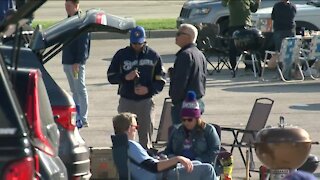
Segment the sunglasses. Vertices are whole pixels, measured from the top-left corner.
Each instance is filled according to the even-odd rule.
[[[143,45],[145,43],[132,43],[130,44],[137,45]]]
[[[184,122],[189,121],[187,122],[192,122],[193,120],[193,118],[183,118],[182,121]]]
[[[139,125],[130,125],[131,127],[135,127],[135,129],[138,129],[139,127]]]
[[[184,32],[178,32],[177,31],[176,36],[185,35],[190,35]]]

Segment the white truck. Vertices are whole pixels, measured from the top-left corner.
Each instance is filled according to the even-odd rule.
[[[190,0],[185,2],[182,8],[179,16],[176,21],[178,26],[183,23],[189,23],[195,25],[202,23],[207,24],[219,24],[221,33],[224,34],[228,31],[229,17],[229,12],[228,8],[223,6],[220,0]],[[259,9],[268,8],[268,7],[272,8],[275,3],[280,0],[261,0],[261,3]],[[313,26],[312,23],[308,23],[309,21],[307,16],[304,21],[297,22],[297,28],[304,27],[307,25],[309,25],[315,30],[319,29],[319,26]],[[292,0],[290,1],[296,4],[305,4],[308,2],[315,2],[312,4],[317,4],[320,0]]]
[[[320,29],[320,2],[311,1],[305,4],[296,4],[297,12],[296,16],[295,17],[296,27],[297,33],[302,33],[302,31],[311,30],[316,30],[316,31]],[[270,8],[262,8],[257,11],[257,12],[252,14],[252,20],[253,26],[254,26],[263,32],[269,32],[273,30],[271,16],[272,11],[272,7],[268,7]]]

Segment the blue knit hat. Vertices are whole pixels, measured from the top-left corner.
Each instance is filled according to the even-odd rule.
[[[200,118],[201,114],[201,110],[200,109],[198,101],[197,103],[196,95],[194,91],[188,91],[186,99],[183,101],[182,106],[181,113],[181,117],[185,117]]]
[[[143,27],[139,26],[138,26],[134,28],[133,28],[130,33],[130,43],[144,43],[145,41],[146,34],[145,33],[145,29]]]

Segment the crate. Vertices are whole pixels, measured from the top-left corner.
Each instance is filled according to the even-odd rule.
[[[91,171],[92,175],[91,179],[103,179],[107,180],[119,179],[118,176],[115,164],[114,165],[112,154],[112,149],[109,147],[90,147],[90,151]]]

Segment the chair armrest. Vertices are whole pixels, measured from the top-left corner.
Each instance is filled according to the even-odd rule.
[[[300,51],[308,53],[312,52],[308,49],[306,49],[300,48]]]
[[[267,54],[276,55],[274,54],[279,54],[279,52],[266,50],[265,53]]]
[[[238,128],[225,127],[221,127],[221,131],[228,131],[233,132],[231,131],[236,131],[244,133],[255,133],[259,131],[257,130],[249,130]]]
[[[237,144],[225,143],[221,143],[221,146],[226,146],[235,147],[248,148],[249,147],[254,148],[254,144]]]

